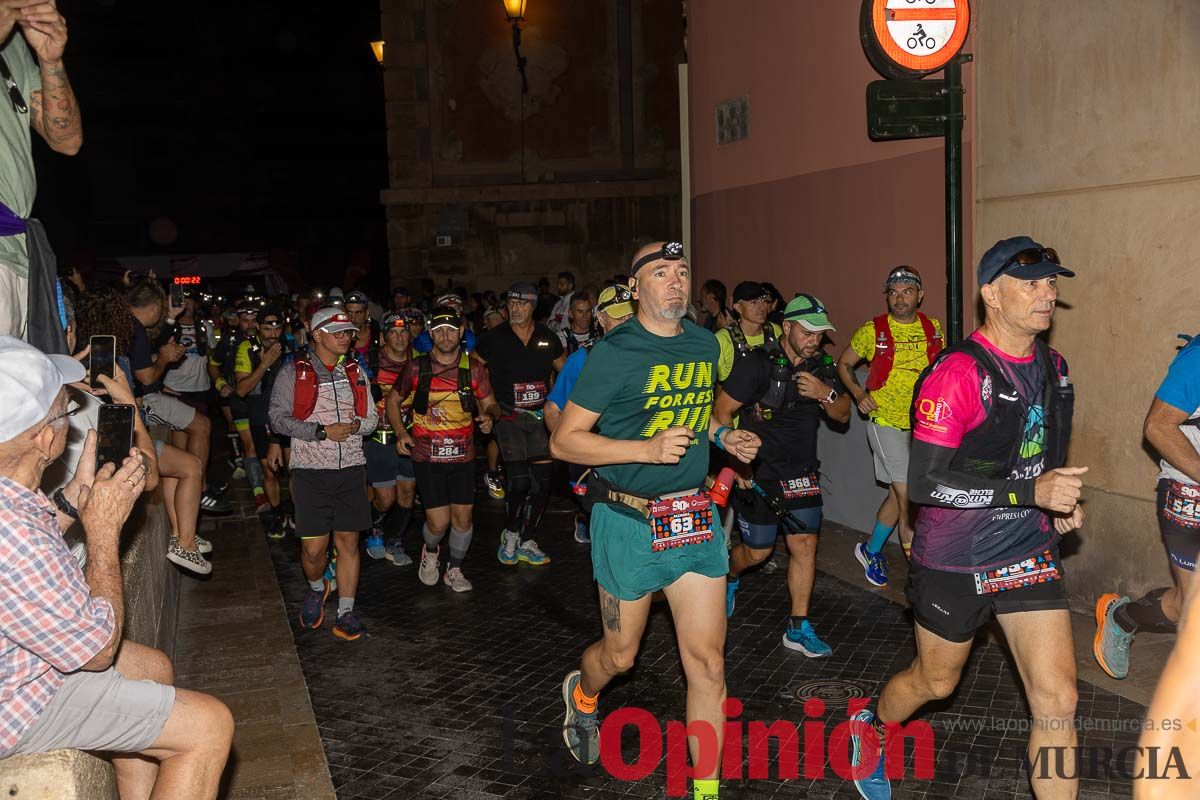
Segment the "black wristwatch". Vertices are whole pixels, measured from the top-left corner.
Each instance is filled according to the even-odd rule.
[[[79,511],[66,499],[63,488],[60,488],[52,494],[52,500],[59,511],[75,520],[80,520]]]
[[[327,439],[327,435],[325,427],[323,424],[318,424],[316,432],[316,441],[324,441]]]

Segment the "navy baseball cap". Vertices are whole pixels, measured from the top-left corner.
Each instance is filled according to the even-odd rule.
[[[1055,275],[1074,277],[1075,273],[1061,264],[1057,252],[1052,248],[1045,247],[1028,236],[1018,236],[998,241],[984,253],[978,265],[977,276],[979,286],[991,283],[1001,276],[1006,275],[1022,280],[1036,280]]]
[[[754,281],[743,281],[734,288],[732,295],[733,302],[754,301],[768,296],[768,291],[761,283]]]

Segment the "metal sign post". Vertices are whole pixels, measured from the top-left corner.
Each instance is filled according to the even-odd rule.
[[[863,0],[860,18],[860,35],[866,56],[874,68],[888,80],[872,82],[867,90],[868,134],[873,141],[945,136],[946,288],[947,338],[950,345],[961,341],[963,334],[962,156],[963,94],[961,64],[971,60],[970,54],[960,54],[969,29],[970,12],[968,0]],[[921,81],[926,75],[944,69],[944,81]]]

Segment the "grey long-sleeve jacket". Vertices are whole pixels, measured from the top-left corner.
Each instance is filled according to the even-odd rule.
[[[375,403],[371,400],[366,370],[359,369],[359,380],[364,383],[367,393],[367,414],[361,420],[360,431],[343,442],[317,441],[317,426],[352,421],[356,418],[353,391],[342,362],[331,371],[315,357],[310,359],[318,379],[318,395],[313,413],[305,421],[293,417],[295,382],[295,363],[284,364],[275,380],[269,407],[269,421],[274,434],[292,437],[291,469],[336,469],[366,464],[361,437],[374,433],[377,423]]]

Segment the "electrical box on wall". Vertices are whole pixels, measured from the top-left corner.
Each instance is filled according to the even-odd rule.
[[[436,247],[448,247],[452,246],[452,237],[448,235],[438,235],[436,238]]]
[[[716,105],[716,115],[717,144],[721,145],[748,138],[748,96],[744,96]]]

